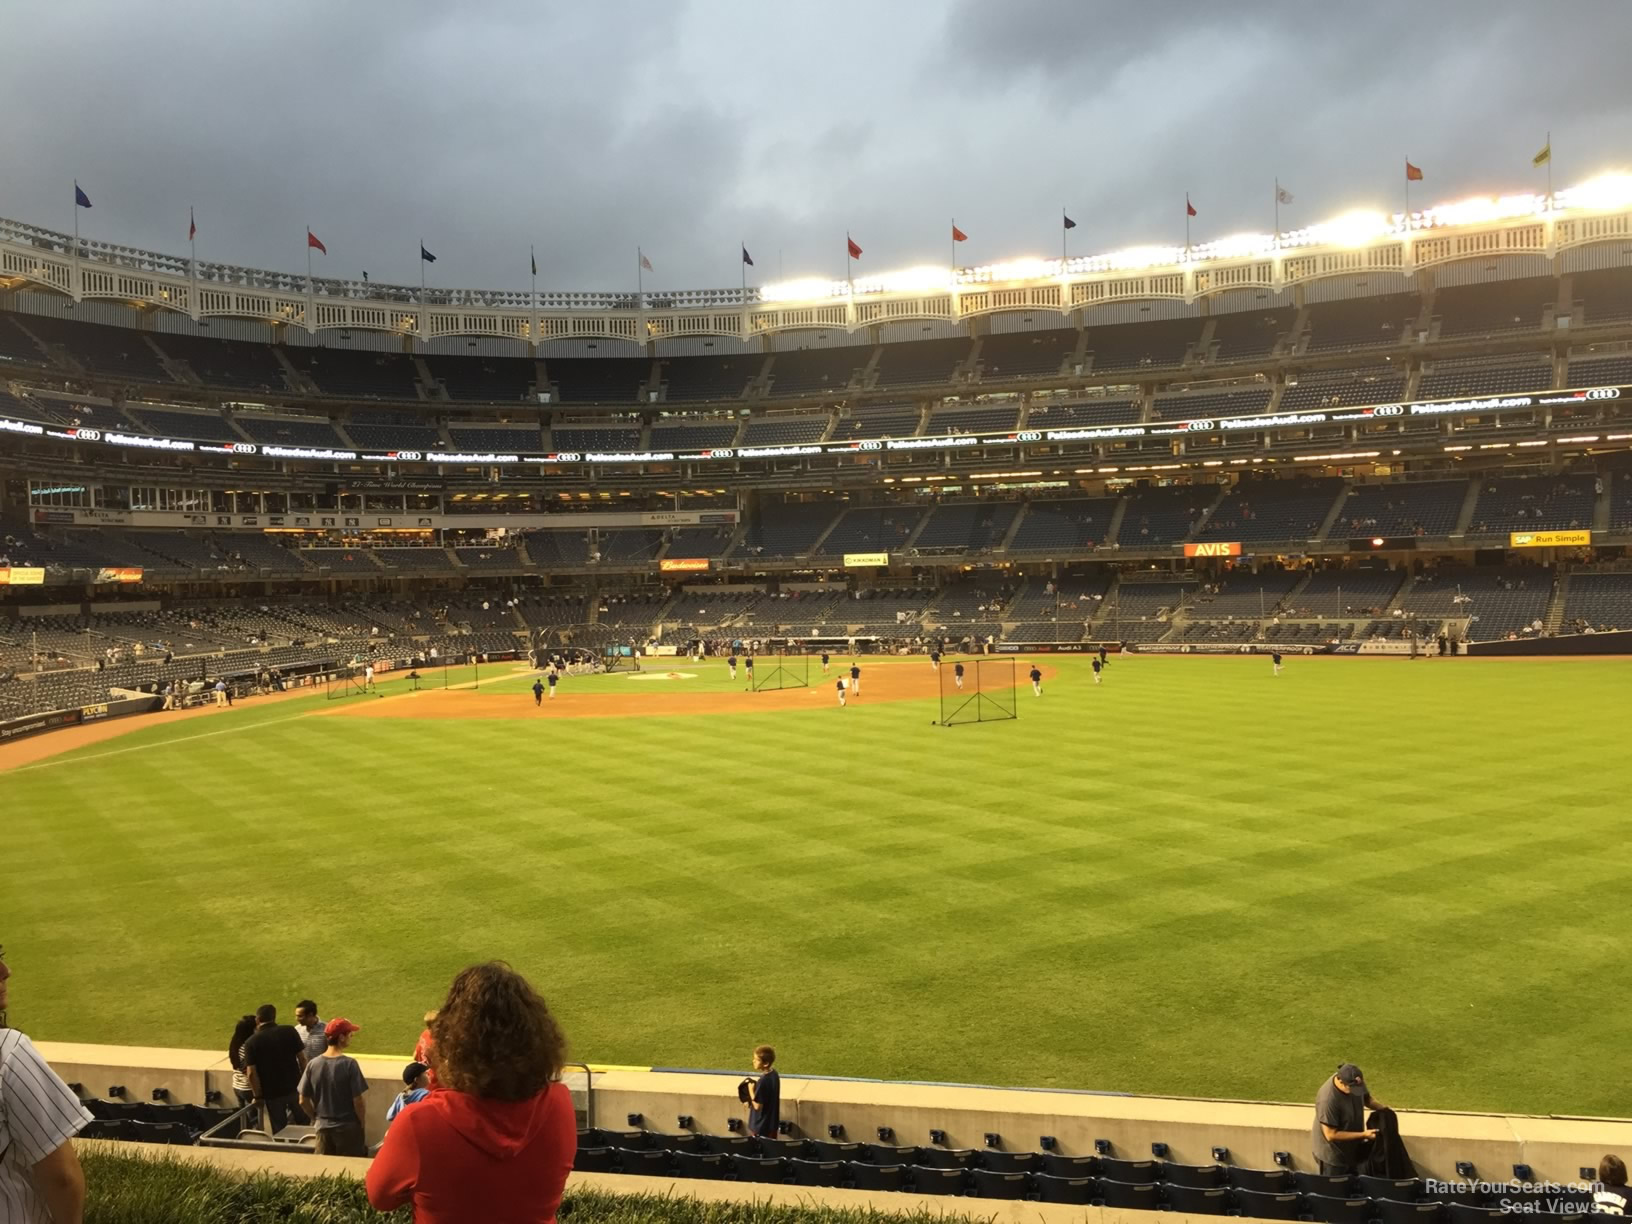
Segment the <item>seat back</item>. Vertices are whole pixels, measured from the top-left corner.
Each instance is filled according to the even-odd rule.
[[[980,1152],[976,1166],[998,1172],[1021,1173],[1030,1172],[1037,1168],[1039,1163],[1038,1154],[1029,1152],[1006,1152],[988,1149]]]
[[[636,1149],[614,1148],[622,1172],[634,1175],[663,1176],[670,1171],[670,1155],[666,1151],[650,1149]]]
[[[950,1168],[919,1165],[910,1167],[908,1175],[911,1181],[911,1189],[917,1193],[951,1195],[960,1193],[965,1183],[965,1171],[961,1168]]]
[[[685,1151],[674,1152],[675,1167],[680,1176],[691,1178],[708,1179],[725,1179],[730,1172],[725,1154]]]
[[[1398,1202],[1412,1202],[1420,1197],[1421,1185],[1416,1179],[1398,1179],[1361,1174],[1355,1178],[1357,1191],[1372,1199],[1387,1199]]]
[[[649,1134],[649,1146],[673,1152],[697,1152],[703,1150],[703,1136],[692,1132],[673,1133],[654,1133]]]
[[[950,1149],[928,1147],[919,1149],[917,1163],[921,1167],[952,1169],[962,1169],[970,1167],[975,1161],[977,1153],[972,1149]]]
[[[580,1145],[576,1151],[572,1165],[573,1171],[605,1173],[617,1172],[618,1166],[615,1152],[609,1147],[586,1146]]]
[[[723,1135],[700,1135],[701,1151],[728,1154],[754,1154],[754,1144],[752,1138],[742,1135],[727,1134]]]
[[[623,1130],[592,1128],[590,1134],[594,1137],[596,1146],[608,1146],[628,1150],[639,1150],[649,1147],[647,1132],[636,1130]]]
[[[1404,1201],[1381,1197],[1373,1197],[1372,1201],[1376,1209],[1377,1217],[1385,1224],[1439,1224],[1445,1207],[1435,1200],[1419,1201]]]
[[[814,1187],[838,1187],[843,1185],[847,1178],[843,1162],[829,1161],[817,1161],[793,1157],[787,1161],[787,1171],[793,1184]]]
[[[730,1158],[737,1180],[764,1183],[781,1183],[784,1179],[784,1160],[779,1157],[763,1157],[733,1153]]]
[[[1156,1185],[1152,1182],[1142,1183],[1124,1182],[1103,1176],[1100,1180],[1100,1198],[1106,1206],[1138,1210],[1155,1211],[1159,1205]]]
[[[1099,1176],[1099,1162],[1097,1156],[1086,1156],[1066,1155],[1050,1152],[1043,1152],[1038,1155],[1041,1171],[1051,1176],[1078,1179]]]
[[[805,1140],[768,1136],[759,1136],[754,1140],[759,1156],[784,1158],[805,1157]]]
[[[1029,1176],[1023,1172],[1009,1172],[978,1168],[970,1170],[973,1188],[978,1197],[1000,1199],[1023,1199],[1029,1190]]]
[[[1031,1178],[1042,1202],[1084,1205],[1092,1203],[1099,1196],[1099,1180],[1094,1177],[1064,1177],[1039,1172]]]
[[[1282,1192],[1261,1191],[1237,1188],[1233,1192],[1233,1197],[1242,1216],[1261,1219],[1294,1220],[1298,1218],[1301,1210],[1299,1195],[1290,1191]]]
[[[1339,1198],[1349,1198],[1352,1190],[1353,1179],[1348,1175],[1331,1175],[1297,1170],[1293,1175],[1297,1188],[1306,1195],[1316,1195]]]
[[[1233,1203],[1230,1191],[1223,1187],[1198,1187],[1175,1184],[1169,1184],[1163,1187],[1164,1198],[1172,1210],[1183,1213],[1217,1215],[1227,1214]]]
[[[1321,1224],[1365,1224],[1370,1217],[1370,1202],[1364,1198],[1351,1198],[1317,1194],[1305,1194],[1305,1206],[1312,1217]]]
[[[810,1140],[807,1145],[812,1158],[823,1161],[837,1161],[846,1162],[862,1160],[865,1156],[863,1146],[860,1142],[825,1140]]]
[[[1145,1184],[1157,1182],[1158,1176],[1156,1162],[1152,1160],[1130,1161],[1104,1157],[1099,1157],[1099,1173],[1104,1178],[1130,1184]]]
[[[1224,1170],[1219,1164],[1201,1165],[1188,1165],[1171,1162],[1163,1162],[1157,1166],[1159,1178],[1165,1184],[1179,1186],[1206,1188],[1221,1186],[1224,1182]]]
[[[895,1191],[901,1190],[905,1182],[905,1165],[880,1165],[852,1160],[845,1165],[848,1179],[855,1188],[864,1190]]]
[[[1511,1215],[1497,1207],[1459,1202],[1453,1202],[1447,1207],[1450,1224],[1497,1224],[1498,1221],[1509,1220]]]
[[[1230,1185],[1242,1190],[1279,1194],[1292,1190],[1293,1182],[1290,1172],[1283,1168],[1267,1169],[1241,1168],[1232,1166],[1225,1171]]]

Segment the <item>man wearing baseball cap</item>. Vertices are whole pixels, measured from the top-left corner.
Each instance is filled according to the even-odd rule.
[[[329,1020],[324,1030],[326,1045],[323,1055],[308,1062],[301,1076],[298,1091],[303,1108],[315,1121],[318,1154],[364,1157],[368,1154],[364,1133],[366,1080],[357,1061],[344,1052],[358,1026],[343,1017]]]
[[[1312,1135],[1313,1154],[1322,1174],[1333,1175],[1355,1174],[1364,1162],[1377,1133],[1365,1127],[1365,1110],[1383,1108],[1370,1094],[1360,1068],[1351,1063],[1344,1063],[1322,1085],[1317,1094]]]

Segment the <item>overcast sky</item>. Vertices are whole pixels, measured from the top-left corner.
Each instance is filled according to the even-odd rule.
[[[1271,226],[1274,177],[1296,195],[1281,217],[1287,228],[1356,207],[1400,208],[1405,157],[1425,169],[1414,204],[1539,187],[1546,179],[1529,161],[1551,130],[1558,186],[1632,162],[1632,98],[1622,60],[1632,41],[1632,0],[1559,0],[1550,6],[1486,0],[1304,0],[1294,3],[1066,0],[679,0],[576,3],[420,0],[3,0],[0,4],[0,215],[68,231],[76,177],[95,205],[79,217],[85,235],[185,255],[189,205],[197,209],[199,257],[300,272],[307,223],[328,246],[321,273],[417,283],[419,239],[439,258],[428,278],[440,286],[528,287],[527,246],[537,244],[541,286],[572,290],[632,288],[638,243],[654,265],[647,289],[735,286],[739,239],[755,259],[749,282],[843,274],[846,230],[865,248],[862,272],[949,261],[951,218],[971,237],[958,251],[963,264],[1059,252],[1061,206],[1075,219],[1073,254],[1182,239],[1184,193],[1196,203],[1195,240]]]

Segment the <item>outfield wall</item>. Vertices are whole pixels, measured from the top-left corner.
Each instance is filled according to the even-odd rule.
[[[1632,631],[1611,631],[1602,633],[1574,634],[1549,637],[1470,643],[1468,653],[1475,657],[1552,657],[1621,655],[1632,654]]]
[[[1310,1150],[1311,1105],[1156,1097],[1089,1092],[784,1076],[783,1082],[783,1117],[796,1137],[827,1138],[830,1126],[842,1126],[845,1139],[875,1141],[878,1127],[890,1127],[897,1143],[928,1145],[930,1128],[945,1130],[947,1147],[983,1148],[987,1133],[997,1133],[1005,1150],[1037,1150],[1041,1136],[1054,1136],[1061,1153],[1093,1154],[1095,1140],[1109,1140],[1117,1157],[1148,1158],[1152,1143],[1166,1143],[1173,1161],[1210,1164],[1212,1146],[1228,1147],[1232,1164],[1271,1168],[1277,1151],[1289,1152],[1297,1169],[1313,1168]],[[1420,1174],[1452,1181],[1458,1161],[1472,1161],[1483,1180],[1507,1181],[1515,1164],[1530,1164],[1534,1179],[1570,1183],[1607,1153],[1632,1151],[1632,1120],[1401,1111],[1401,1129]],[[578,1091],[582,1073],[571,1082],[583,1122],[622,1130],[629,1114],[641,1114],[644,1130],[675,1131],[679,1115],[690,1115],[699,1133],[726,1134],[730,1120],[744,1116],[735,1089],[743,1073],[648,1069],[599,1069],[590,1074],[589,1092]],[[222,1101],[232,1102],[230,1067],[223,1053],[40,1042],[39,1049],[63,1078],[100,1097],[118,1083],[132,1100],[150,1099],[153,1089],[165,1088],[172,1102],[206,1103],[205,1092],[220,1092]],[[403,1058],[359,1057],[370,1085],[367,1135],[371,1143],[382,1137],[385,1106],[399,1090]]]

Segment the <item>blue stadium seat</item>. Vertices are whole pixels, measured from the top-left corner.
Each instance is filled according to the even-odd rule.
[[[1102,1177],[1129,1184],[1142,1184],[1153,1183],[1158,1180],[1159,1172],[1155,1160],[1132,1161],[1102,1157],[1099,1160],[1099,1172]]]
[[[966,1172],[963,1168],[920,1166],[910,1167],[911,1188],[916,1194],[955,1195],[962,1193],[965,1186]]]
[[[731,1171],[725,1154],[684,1151],[675,1151],[674,1156],[676,1170],[679,1176],[690,1178],[722,1180],[728,1177]]]
[[[1105,1206],[1126,1209],[1152,1211],[1159,1209],[1157,1186],[1153,1182],[1131,1183],[1103,1177],[1100,1181],[1100,1198]]]
[[[1301,1207],[1299,1195],[1291,1192],[1269,1192],[1238,1188],[1231,1193],[1241,1215],[1259,1219],[1294,1220],[1299,1218]]]
[[[787,1171],[792,1185],[813,1187],[839,1187],[844,1185],[848,1178],[844,1162],[830,1161],[817,1161],[797,1158],[787,1160]]]
[[[1371,1218],[1371,1203],[1363,1197],[1350,1198],[1310,1193],[1305,1195],[1305,1206],[1312,1218],[1320,1224],[1365,1224]]]
[[[1163,1195],[1168,1206],[1174,1211],[1187,1214],[1220,1215],[1228,1214],[1233,1204],[1230,1190],[1221,1186],[1201,1187],[1170,1183],[1163,1186]]]
[[[1002,1172],[978,1167],[971,1170],[971,1193],[977,1197],[996,1199],[1021,1199],[1026,1197],[1030,1189],[1028,1174],[1021,1172]]]
[[[1063,1177],[1038,1172],[1032,1179],[1041,1202],[1083,1205],[1093,1203],[1099,1194],[1099,1183],[1096,1177]]]
[[[905,1167],[900,1165],[884,1165],[852,1161],[847,1164],[846,1171],[850,1184],[856,1189],[878,1191],[897,1191],[902,1189],[905,1181]]]

